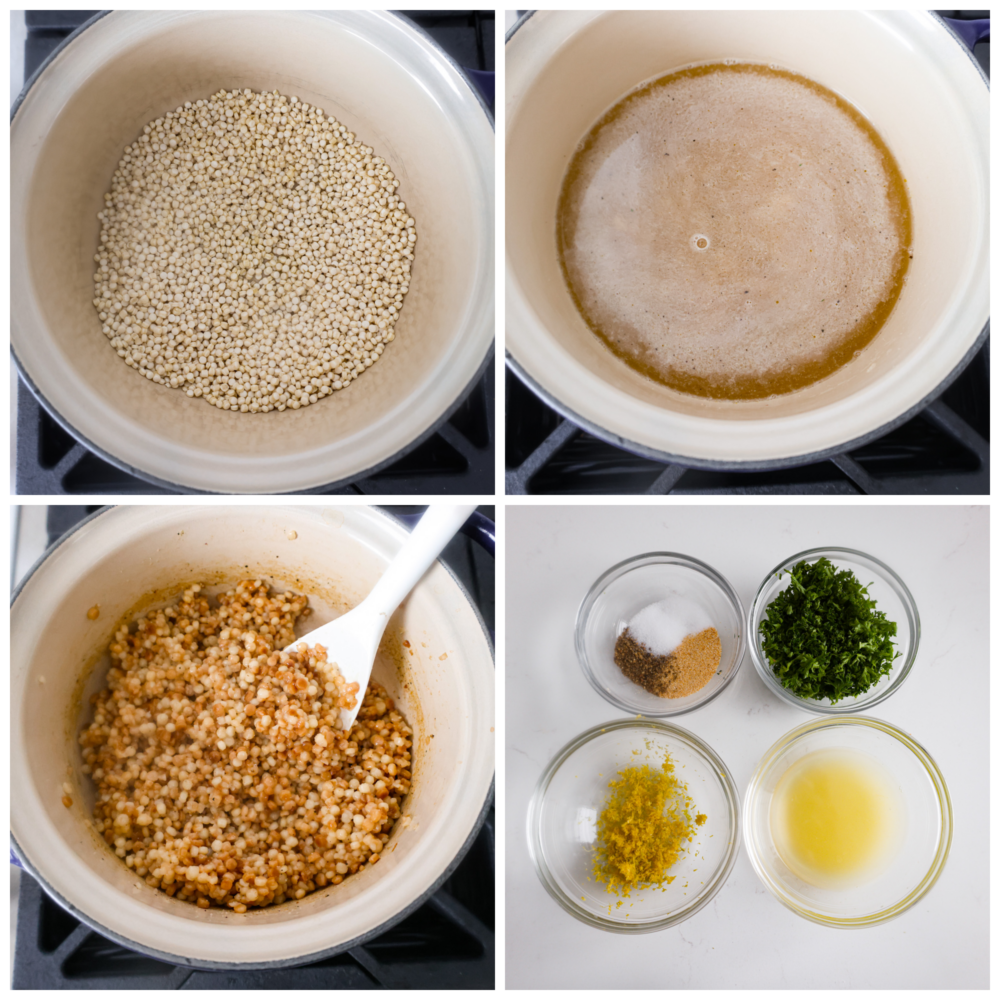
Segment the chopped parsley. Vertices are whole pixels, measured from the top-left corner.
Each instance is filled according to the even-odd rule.
[[[837,568],[825,557],[811,563],[802,560],[789,571],[790,585],[767,606],[765,619],[759,624],[763,650],[781,685],[803,699],[828,699],[832,703],[863,694],[890,672],[893,660],[900,655],[892,639],[897,633],[897,624],[887,619],[851,570]]]

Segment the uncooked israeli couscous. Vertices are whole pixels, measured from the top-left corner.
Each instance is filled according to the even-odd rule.
[[[411,784],[411,730],[382,686],[369,683],[357,721],[348,734],[339,729],[340,708],[354,705],[358,685],[347,685],[319,647],[281,651],[294,641],[294,624],[309,613],[307,597],[290,593],[273,594],[261,580],[246,580],[211,603],[194,584],[175,603],[118,630],[111,645],[107,688],[93,697],[94,720],[80,735],[85,766],[96,787],[95,826],[122,861],[153,887],[204,908],[219,906],[241,911],[303,897],[378,862]]]
[[[104,199],[93,300],[106,336],[124,362],[150,380],[200,398],[221,409],[255,412],[301,408],[345,387],[375,363],[395,336],[394,328],[408,290],[416,236],[415,223],[396,193],[399,183],[384,159],[341,123],[316,106],[278,94],[247,90],[220,91],[208,99],[188,102],[145,126],[136,141],[126,147]]]

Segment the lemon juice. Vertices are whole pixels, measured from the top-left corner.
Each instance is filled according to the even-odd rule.
[[[795,762],[778,781],[770,807],[770,828],[778,855],[792,873],[813,886],[826,889],[848,888],[872,880],[888,866],[901,833],[901,796],[890,774],[877,760],[861,752],[841,747],[814,751]]]

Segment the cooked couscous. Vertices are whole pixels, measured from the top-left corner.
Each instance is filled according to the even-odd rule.
[[[107,688],[93,697],[95,719],[80,735],[85,765],[96,786],[95,826],[118,856],[151,886],[202,907],[224,906],[239,912],[302,897],[377,862],[397,819],[411,780],[411,731],[382,686],[370,683],[351,733],[339,731],[339,708],[353,706],[357,693],[327,662],[323,647],[280,652],[294,640],[294,624],[308,613],[308,598],[290,593],[276,595],[261,581],[248,579],[210,604],[195,584],[174,605],[141,617],[133,630],[123,626],[113,638]]]

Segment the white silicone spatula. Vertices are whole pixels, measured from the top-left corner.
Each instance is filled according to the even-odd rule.
[[[475,510],[475,505],[450,505],[438,504],[429,507],[384,573],[364,600],[349,612],[299,638],[286,649],[290,650],[302,643],[311,646],[321,645],[326,648],[328,662],[336,665],[347,683],[358,682],[358,693],[355,708],[341,710],[341,723],[345,733],[353,725],[362,703],[379,643],[391,615],[435,560],[445,546]]]

